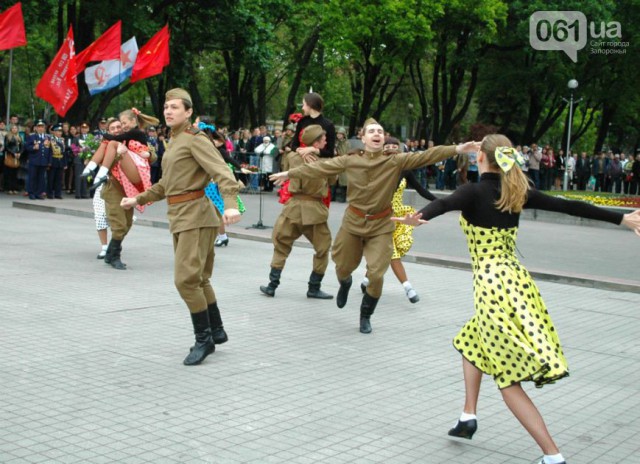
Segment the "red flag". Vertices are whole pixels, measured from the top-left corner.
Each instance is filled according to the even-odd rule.
[[[0,50],[4,50],[26,45],[27,43],[23,16],[20,2],[0,14]]]
[[[78,87],[75,69],[75,52],[72,26],[70,26],[67,37],[50,65],[43,75],[36,88],[36,95],[51,104],[56,112],[63,117],[76,100],[78,96]]]
[[[87,63],[93,61],[100,61],[120,58],[121,36],[121,19],[96,40],[80,53],[76,57],[76,76],[85,70]]]
[[[132,83],[142,79],[156,75],[161,73],[163,68],[168,65],[170,61],[169,54],[169,48],[170,32],[167,24],[150,39],[139,51],[132,72],[130,80]]]

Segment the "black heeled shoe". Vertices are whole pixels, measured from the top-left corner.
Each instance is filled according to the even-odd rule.
[[[214,244],[216,248],[217,247],[228,246],[229,240],[228,238],[224,239],[221,239],[217,238]]]
[[[448,435],[450,436],[468,439],[471,440],[473,436],[477,430],[477,419],[472,419],[467,421],[462,421],[458,420],[456,426],[448,431]]]
[[[101,178],[95,182],[89,187],[89,191],[92,192],[96,190],[99,187],[108,181],[108,176],[106,176]]]

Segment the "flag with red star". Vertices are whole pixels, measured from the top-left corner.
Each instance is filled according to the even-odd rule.
[[[126,42],[122,44],[120,55],[120,59],[109,60],[103,61],[98,64],[85,69],[85,81],[88,87],[90,94],[94,95],[117,86],[130,77],[138,52],[138,46],[134,36]]]

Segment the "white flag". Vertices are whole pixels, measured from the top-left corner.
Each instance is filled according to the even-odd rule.
[[[88,87],[90,94],[93,95],[110,89],[117,86],[125,80],[130,77],[138,52],[138,47],[135,37],[133,37],[121,45],[121,55],[120,60],[105,60],[96,65],[86,68],[84,72],[85,76],[85,81]]]

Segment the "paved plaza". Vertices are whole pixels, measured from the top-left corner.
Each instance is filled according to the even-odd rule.
[[[226,248],[217,249],[213,283],[230,340],[198,367],[184,367],[181,362],[194,338],[188,312],[174,287],[172,243],[160,203],[141,216],[122,246],[128,271],[116,271],[95,258],[99,248],[88,200],[37,201],[30,203],[41,208],[59,205],[59,214],[15,207],[16,197],[0,197],[0,463],[380,463],[533,464],[542,453],[507,409],[491,379],[486,377],[480,398],[479,429],[471,442],[452,439],[446,433],[461,412],[464,396],[460,358],[450,341],[473,312],[470,271],[408,262],[405,267],[422,300],[412,306],[390,271],[368,336],[358,333],[360,291],[355,284],[346,307],[338,310],[334,301],[309,300],[305,297],[313,250],[295,246],[274,299],[263,296],[257,288],[267,282],[272,246],[265,239],[271,232],[244,229],[257,221],[256,197],[246,199],[249,210]],[[527,386],[569,464],[640,463],[640,292],[606,289],[537,281],[562,339],[572,376],[540,390]],[[526,221],[519,244],[524,264],[552,274],[584,273],[593,280],[638,281],[640,240],[627,231]],[[447,255],[453,260],[465,258],[463,236],[457,228],[457,215],[449,215],[417,230],[415,253]],[[272,196],[265,200],[265,223],[273,225],[279,206]],[[335,294],[338,288],[332,262],[322,289]],[[341,205],[332,212],[332,230],[338,227]],[[364,265],[353,276],[357,283],[364,273]],[[548,242],[547,254],[534,245]]]

